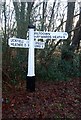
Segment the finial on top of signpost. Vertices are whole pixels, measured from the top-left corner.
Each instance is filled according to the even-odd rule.
[[[28,28],[32,28],[35,29],[35,25],[30,24],[29,23]]]

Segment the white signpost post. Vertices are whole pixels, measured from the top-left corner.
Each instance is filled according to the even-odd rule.
[[[8,45],[11,47],[25,48],[29,48],[28,59],[28,72],[27,77],[26,88],[27,90],[32,92],[35,91],[35,64],[34,55],[35,57],[34,52],[34,48],[40,49],[44,49],[45,45],[45,42],[35,41],[33,40],[36,39],[67,39],[68,37],[68,36],[67,32],[50,32],[38,31],[34,31],[35,26],[29,26],[29,40],[17,38],[10,38],[8,41]]]

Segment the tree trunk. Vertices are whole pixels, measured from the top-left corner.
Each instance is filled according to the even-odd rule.
[[[80,8],[80,14],[79,19],[77,23],[75,28],[77,28],[77,27],[79,28],[74,31],[74,35],[72,41],[72,45],[71,43],[70,49],[74,51],[77,47],[79,49],[80,42],[81,38],[81,6]]]
[[[69,36],[67,41],[67,45],[69,45],[71,41],[71,33],[68,32],[72,30],[73,21],[74,13],[75,6],[75,2],[68,2],[68,6],[67,15],[66,27],[65,31],[69,33]]]
[[[6,15],[6,2],[4,2],[4,21],[5,21],[4,25],[5,23],[4,28],[5,26],[4,31],[4,38],[6,42],[7,38],[6,30],[7,32],[6,27],[7,20]]]
[[[75,2],[68,2],[67,16],[66,27],[65,31],[70,34],[69,35],[69,36],[66,42],[65,40],[63,43],[62,56],[61,55],[62,60],[67,60],[65,61],[70,60],[73,58],[72,52],[69,50],[69,48],[71,40],[71,33],[68,32],[72,30],[73,18],[74,14]]]
[[[45,14],[47,6],[47,1],[46,3],[44,2],[43,1],[43,5],[42,16],[41,27],[41,31],[44,31],[45,29],[45,24],[44,26],[45,20]]]
[[[32,9],[34,2],[28,2],[27,5],[27,14],[25,9],[26,3],[25,2],[21,2],[20,5],[16,2],[13,2],[14,7],[15,11],[16,20],[17,24],[17,37],[24,38],[26,38],[28,28],[28,24],[30,24],[30,20]]]
[[[51,26],[52,20],[54,13],[54,9],[56,2],[56,0],[55,0],[53,4],[53,7],[51,12],[51,16],[49,22],[48,31],[49,31]]]

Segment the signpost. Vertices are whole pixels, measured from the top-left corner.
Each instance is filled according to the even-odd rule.
[[[10,38],[8,41],[9,46],[11,47],[24,48],[29,48],[29,40],[17,38]],[[40,49],[44,49],[45,45],[45,42],[38,41],[34,41],[34,48]]]
[[[29,48],[28,59],[28,72],[27,77],[26,88],[27,90],[32,92],[35,91],[35,62],[34,57],[35,59],[34,51],[35,49],[34,48],[40,49],[44,49],[45,45],[45,42],[38,41],[34,41],[34,39],[67,39],[68,37],[68,36],[67,32],[50,32],[38,31],[34,31],[34,28],[36,27],[32,26],[27,27],[29,28],[29,40],[17,38],[10,38],[8,41],[9,46],[12,47],[25,48]]]
[[[34,38],[37,39],[67,39],[68,37],[68,36],[67,32],[49,32],[39,31],[35,31],[34,34]]]

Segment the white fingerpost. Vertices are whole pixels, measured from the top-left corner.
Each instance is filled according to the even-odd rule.
[[[29,48],[28,61],[28,75],[26,76],[35,76],[35,72],[34,63],[34,29],[33,28],[29,28]]]
[[[11,47],[25,48],[29,48],[28,55],[28,72],[26,77],[27,77],[26,83],[26,87],[27,91],[34,92],[35,90],[35,59],[34,55],[35,57],[34,52],[35,48],[40,49],[44,49],[45,45],[45,42],[38,41],[34,41],[34,39],[67,39],[68,37],[68,33],[66,32],[50,32],[38,31],[34,31],[35,27],[35,26],[30,25],[29,27],[28,25],[29,31],[29,40],[17,38],[10,38],[8,41],[8,45]]]
[[[34,30],[35,26],[30,26],[28,27],[29,29],[29,47],[28,60],[28,68],[27,81],[26,86],[27,90],[33,92],[31,91],[35,91],[35,67],[34,62],[35,64],[34,60],[35,62],[34,57]]]

